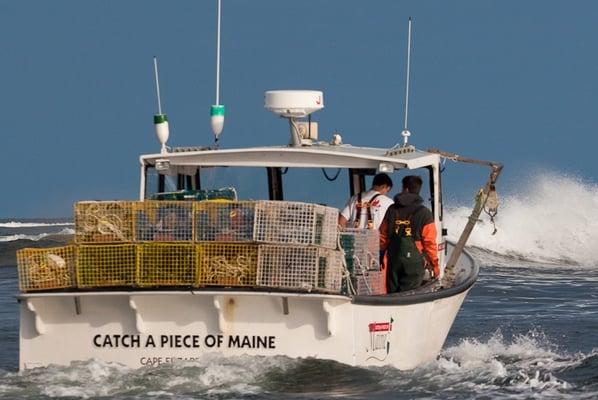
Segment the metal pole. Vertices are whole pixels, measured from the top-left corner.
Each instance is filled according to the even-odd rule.
[[[407,61],[406,85],[405,115],[404,122],[404,130],[407,130],[408,124],[408,110],[409,96],[410,74],[410,64],[411,42],[412,20],[409,16],[408,27],[408,38]]]
[[[155,77],[156,89],[158,105],[158,114],[162,114],[161,100],[160,93],[159,81],[158,68],[157,58],[158,57],[154,56],[154,67]]]
[[[217,0],[217,6],[218,10],[217,11],[218,16],[217,25],[217,41],[216,74],[216,105],[220,105],[220,58],[221,26],[221,0]]]

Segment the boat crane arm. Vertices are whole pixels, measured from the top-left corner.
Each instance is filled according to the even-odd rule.
[[[450,271],[454,268],[475,225],[482,211],[488,203],[488,212],[492,220],[496,214],[498,205],[495,186],[496,181],[502,170],[503,165],[499,163],[462,157],[454,153],[447,152],[437,149],[428,149],[427,152],[434,153],[452,160],[458,162],[487,166],[491,168],[491,173],[484,187],[480,189],[476,198],[476,202],[468,221],[456,244],[454,249],[446,265],[446,270]]]

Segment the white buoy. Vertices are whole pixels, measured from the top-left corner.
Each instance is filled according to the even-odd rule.
[[[161,153],[163,154],[167,153],[166,144],[168,140],[169,136],[169,126],[166,114],[155,114],[154,117],[154,122],[156,134],[157,138],[161,145]]]
[[[162,113],[160,90],[159,82],[158,69],[157,57],[154,57],[154,68],[155,76],[156,90],[158,105],[158,114],[154,115],[154,122],[156,134],[157,138],[161,145],[161,153],[163,154],[167,153],[166,143],[167,143],[169,136],[169,127],[167,115]]]
[[[215,136],[216,141],[218,141],[220,135],[223,129],[224,123],[225,105],[212,105],[210,113],[211,117],[211,127],[213,132]]]

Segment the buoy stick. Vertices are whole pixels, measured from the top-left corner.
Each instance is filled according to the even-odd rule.
[[[158,57],[154,56],[154,64],[155,80],[157,97],[158,107],[158,114],[162,114],[161,100],[159,82],[158,67],[157,58]]]
[[[216,104],[212,105],[210,111],[211,121],[211,125],[215,140],[215,147],[218,149],[219,137],[223,129],[225,109],[224,105],[220,105],[220,64],[221,20],[221,0],[217,0],[217,42],[216,65]]]
[[[155,76],[156,90],[158,105],[158,114],[154,115],[154,123],[157,137],[161,145],[161,153],[166,155],[167,151],[166,144],[168,140],[169,136],[169,127],[167,115],[162,113],[161,100],[160,90],[159,83],[158,64],[156,55],[154,57],[154,68]]]
[[[217,3],[218,3],[217,8],[218,8],[217,15],[218,13],[217,19],[218,17],[217,24],[217,44],[216,67],[216,105],[220,105],[220,57],[221,25],[221,0],[218,0]]]

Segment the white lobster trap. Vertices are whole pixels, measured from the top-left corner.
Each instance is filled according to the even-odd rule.
[[[341,252],[320,247],[310,246],[266,245],[260,245],[258,250],[257,285],[279,289],[285,289],[339,293],[341,289],[342,271]]]
[[[339,234],[339,242],[345,254],[345,259],[348,271],[353,275],[363,274],[367,271],[374,271],[380,269],[380,252],[379,235],[378,230],[368,229],[345,228]]]
[[[365,274],[357,275],[352,278],[354,283],[354,288],[357,295],[380,295],[386,293],[386,280],[384,276],[385,271],[378,270],[380,271],[367,271]]]
[[[199,242],[254,242],[277,244],[306,245],[312,245],[335,249],[337,244],[337,228],[338,210],[315,204],[283,201],[205,201],[194,204],[195,228],[195,240]]]
[[[283,201],[257,201],[255,211],[255,224],[254,239],[259,242],[270,243],[281,243],[301,245],[311,245],[320,246],[331,249],[336,249],[338,234],[337,228],[338,210],[320,205],[307,203]]]

